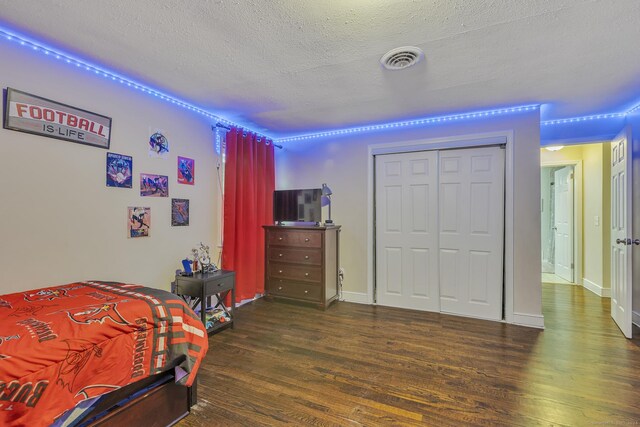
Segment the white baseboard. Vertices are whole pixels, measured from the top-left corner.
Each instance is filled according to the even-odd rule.
[[[633,311],[632,314],[632,324],[633,322],[636,326],[640,327],[640,311]]]
[[[544,329],[544,315],[534,315],[530,314],[514,313],[513,316],[513,324],[535,328]]]
[[[346,302],[350,302],[362,304],[372,304],[367,293],[353,292],[343,291],[341,300]]]
[[[583,286],[590,291],[597,295],[601,297],[610,297],[611,295],[611,289],[609,288],[605,288],[585,278],[583,278]]]

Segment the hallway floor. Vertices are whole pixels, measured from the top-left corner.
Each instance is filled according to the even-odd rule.
[[[541,280],[543,283],[562,284],[567,284],[572,285],[575,284],[562,278],[553,273],[544,273],[544,271],[541,275]]]

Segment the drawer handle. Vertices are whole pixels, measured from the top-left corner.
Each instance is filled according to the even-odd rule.
[[[279,257],[282,257],[284,255],[281,253],[280,252]]]
[[[305,273],[305,277],[308,277],[309,275],[309,273]]]
[[[304,293],[307,294],[308,294],[308,290],[305,290]]]
[[[284,272],[281,270],[279,270],[279,274],[282,274]]]
[[[311,240],[309,238],[305,238],[305,242],[309,242]]]
[[[278,290],[282,290],[282,289],[281,285],[279,288],[278,286]]]
[[[309,259],[309,256],[307,255],[303,258],[305,259]]]
[[[283,237],[279,237],[278,240],[281,241],[283,240]]]

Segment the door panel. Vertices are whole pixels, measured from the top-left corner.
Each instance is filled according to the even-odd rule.
[[[555,243],[556,247],[555,256],[555,274],[564,279],[570,282],[574,283],[574,249],[573,245],[574,237],[574,202],[573,195],[574,191],[573,174],[573,166],[568,166],[554,172],[554,200],[555,208],[554,225]]]
[[[438,240],[437,225],[437,152],[417,152],[375,156],[376,236],[376,293],[377,303],[383,305],[431,311],[439,311],[438,267],[437,256]]]
[[[496,147],[440,151],[432,151],[394,154],[375,156],[376,232],[376,292],[378,304],[419,310],[438,311],[496,320],[502,317],[504,214],[504,150]]]
[[[502,319],[504,219],[504,151],[498,147],[488,147],[443,151],[439,153],[442,167],[440,173],[440,257],[441,311],[451,313],[496,320]]]
[[[611,253],[611,316],[627,338],[632,338],[632,274],[631,253],[632,245],[630,236],[632,232],[631,197],[631,151],[626,128],[611,144]]]

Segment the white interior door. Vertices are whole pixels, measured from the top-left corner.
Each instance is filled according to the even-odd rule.
[[[504,220],[504,150],[498,147],[486,147],[444,151],[440,152],[439,231],[440,299],[441,311],[450,313],[495,320],[501,320],[502,314]]]
[[[631,151],[629,141],[624,130],[611,144],[611,280],[611,316],[627,338],[632,338],[632,276],[631,249],[632,241],[630,237],[632,229],[631,200],[632,187],[631,182]]]
[[[555,274],[560,277],[570,282],[574,283],[574,262],[573,258],[574,254],[574,199],[573,166],[568,166],[554,172],[554,203],[555,207],[554,224],[555,250]]]
[[[439,312],[438,266],[437,257],[438,244],[437,221],[437,186],[438,172],[436,151],[425,151],[408,153],[381,155],[375,157],[376,237],[376,285],[377,303],[382,305]]]

